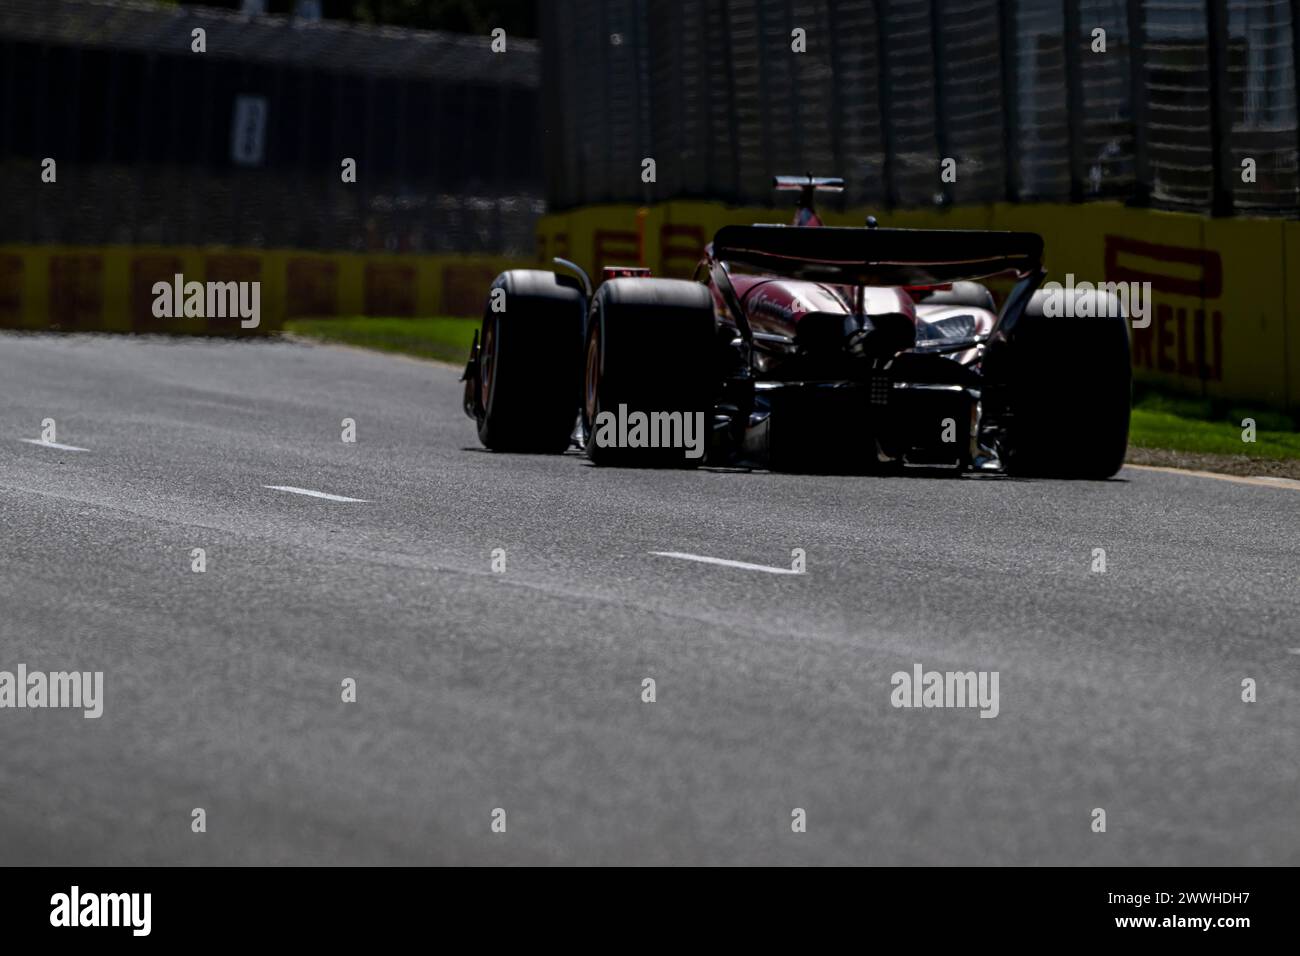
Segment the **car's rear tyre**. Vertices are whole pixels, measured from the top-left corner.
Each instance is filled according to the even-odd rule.
[[[578,412],[580,367],[585,301],[580,291],[559,281],[553,272],[535,270],[515,270],[500,274],[492,283],[480,330],[476,394],[471,396],[480,440],[491,451],[560,453],[569,447]]]
[[[710,429],[716,370],[715,316],[711,297],[706,286],[688,281],[637,277],[611,279],[602,284],[592,299],[583,358],[582,416],[586,440],[585,452],[594,464],[645,467],[695,467],[702,463]],[[665,447],[631,447],[620,438],[636,437],[632,429],[619,429],[620,420],[635,424],[637,412],[656,424],[642,437],[681,438]],[[663,422],[674,423],[666,437],[660,430]],[[684,447],[688,431],[692,447]]]
[[[1011,475],[1101,480],[1111,477],[1122,467],[1127,447],[1132,391],[1131,351],[1127,323],[1112,295],[1097,293],[1093,311],[1107,313],[1102,317],[1072,317],[1044,314],[1045,292],[1038,291],[1006,337],[995,336],[984,358],[986,412],[997,422],[997,450],[1004,469]]]

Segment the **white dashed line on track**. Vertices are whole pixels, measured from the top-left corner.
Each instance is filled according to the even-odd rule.
[[[59,450],[81,452],[87,452],[90,450],[85,448],[63,444],[56,442],[37,439],[24,438],[20,441],[39,446]]]
[[[263,488],[339,502],[350,502],[362,503],[369,500],[338,495],[292,486],[274,486],[268,485]]]
[[[677,552],[667,552],[651,551],[653,555],[697,562],[741,569],[757,571],[774,574],[795,575],[805,573],[791,568],[769,566],[714,557]]]

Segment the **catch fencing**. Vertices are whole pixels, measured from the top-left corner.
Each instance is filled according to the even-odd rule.
[[[1295,53],[1300,26],[1295,0],[713,0],[554,0],[542,20],[542,87],[548,131],[547,199],[554,210],[604,202],[645,202],[694,197],[770,205],[772,173],[842,174],[849,182],[839,206],[918,207],[1001,202],[1080,202],[1099,199],[1191,212],[1292,217],[1300,211]],[[655,160],[653,182],[642,175],[646,158]]]
[[[508,36],[504,53],[492,51],[489,38],[243,14],[130,0],[5,0],[0,5],[0,224],[0,243],[103,245],[148,244],[393,252],[526,254],[532,252],[534,223],[544,209],[537,43]],[[42,183],[41,163],[54,159],[57,184]],[[343,158],[356,160],[355,183],[342,181]],[[195,51],[194,30],[204,30],[204,52]]]

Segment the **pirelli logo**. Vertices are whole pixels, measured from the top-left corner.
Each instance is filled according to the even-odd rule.
[[[1213,250],[1157,244],[1108,234],[1105,238],[1105,273],[1108,281],[1150,282],[1154,291],[1172,295],[1206,299],[1218,299],[1222,293],[1222,263],[1219,254]]]
[[[1223,262],[1218,252],[1209,249],[1153,243],[1115,235],[1105,235],[1105,275],[1108,282],[1150,282],[1155,298],[1154,321],[1147,327],[1133,330],[1133,365],[1164,374],[1205,381],[1221,381],[1223,373],[1222,335],[1223,313],[1213,306],[1221,299],[1223,288]]]

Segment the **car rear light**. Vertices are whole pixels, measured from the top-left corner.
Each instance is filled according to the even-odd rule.
[[[644,267],[606,266],[602,270],[602,281],[606,281],[613,278],[630,277],[651,277],[651,269]]]
[[[950,291],[953,287],[951,283],[945,284],[907,286],[903,288],[914,302],[921,302],[931,294],[936,291]]]

